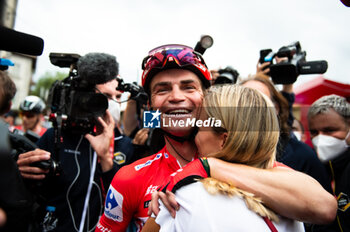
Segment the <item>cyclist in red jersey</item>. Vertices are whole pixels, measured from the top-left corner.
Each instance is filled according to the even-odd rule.
[[[148,217],[147,213],[152,193],[158,189],[171,174],[196,158],[197,150],[194,141],[195,129],[190,127],[181,127],[180,123],[172,123],[162,127],[166,144],[164,148],[155,154],[137,161],[130,165],[124,167],[117,172],[111,184],[106,197],[105,210],[95,231],[125,231],[132,220],[136,227],[136,231],[140,231]],[[211,172],[211,176],[222,181],[230,181],[243,190],[251,191],[257,196],[262,198],[266,205],[281,215],[302,221],[311,221],[317,223],[324,223],[332,221],[336,212],[336,200],[313,179],[304,174],[292,170],[277,168],[270,170],[259,170],[241,165],[226,163],[211,157],[209,161]],[[183,45],[167,45],[152,49],[143,62],[142,85],[150,97],[149,102],[153,110],[158,110],[154,116],[160,111],[162,117],[166,122],[190,119],[197,115],[197,110],[201,105],[203,98],[203,89],[209,87],[211,78],[210,73],[202,57],[191,48]]]

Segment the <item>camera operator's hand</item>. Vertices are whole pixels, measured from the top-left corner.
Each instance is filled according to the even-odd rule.
[[[146,142],[148,138],[149,128],[143,128],[139,130],[136,134],[133,140],[132,141],[133,144],[138,145],[145,145]]]
[[[113,157],[111,153],[110,152],[110,144],[113,139],[114,134],[114,130],[115,124],[112,116],[108,110],[106,110],[106,113],[103,119],[99,116],[98,119],[99,125],[97,125],[97,131],[96,135],[86,134],[84,138],[88,139],[93,149],[95,150],[100,161],[101,167],[103,172],[109,171],[113,166]]]
[[[210,70],[210,72],[212,76],[211,84],[215,83],[215,81],[220,75],[221,74],[217,71],[219,70]]]
[[[38,180],[44,179],[46,174],[50,171],[37,167],[33,166],[32,167],[33,163],[50,159],[50,153],[44,150],[39,149],[35,149],[35,150],[20,154],[18,158],[17,163],[19,170],[23,178]]]
[[[136,116],[137,114],[137,103],[135,100],[131,99],[130,98],[127,102],[127,104],[126,108],[124,112],[123,121],[122,123],[124,127],[123,130],[123,131],[126,136],[130,136],[132,133],[136,128],[138,124],[138,120]]]
[[[256,67],[256,74],[257,74],[261,73],[265,75],[268,75],[269,71],[270,73],[270,68],[265,68],[271,64],[271,62],[265,62],[261,64],[260,64],[259,60]]]
[[[0,228],[6,224],[7,218],[5,211],[1,208],[0,209]]]
[[[267,67],[272,64],[270,63],[272,62],[265,62],[261,64],[260,65],[259,59],[256,67],[256,74],[262,73],[263,74],[268,75],[269,71],[270,73],[270,68]],[[288,58],[286,57],[277,57],[277,56],[274,58],[276,63],[284,62],[288,61]]]

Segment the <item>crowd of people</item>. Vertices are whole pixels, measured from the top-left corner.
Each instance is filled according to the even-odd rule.
[[[21,136],[30,138],[34,148],[16,155],[1,150],[1,184],[3,190],[0,201],[0,231],[206,231],[350,231],[349,190],[350,158],[350,103],[343,97],[335,95],[324,96],[311,105],[308,115],[308,121],[313,147],[305,144],[304,130],[301,122],[294,118],[292,109],[294,102],[293,84],[284,84],[281,92],[269,78],[268,63],[258,64],[255,74],[244,79],[236,77],[237,71],[232,71],[232,77],[217,81],[217,72],[208,68],[201,54],[184,45],[164,45],[151,50],[142,63],[142,88],[148,96],[147,104],[141,103],[136,99],[129,99],[125,111],[121,112],[119,82],[119,65],[115,56],[104,53],[89,53],[79,58],[76,67],[80,82],[89,83],[91,92],[103,98],[106,104],[101,115],[95,114],[91,122],[94,126],[94,130],[86,132],[86,126],[75,120],[84,113],[77,103],[74,113],[46,128],[43,123],[47,108],[44,99],[28,95],[20,105],[18,115],[22,121],[22,125],[15,125],[17,115],[11,109],[11,102],[16,92],[16,87],[6,72],[0,70],[0,115],[6,123],[8,132],[22,131]],[[143,116],[147,111],[160,121],[160,128],[143,128]],[[206,126],[203,122],[211,120],[217,122]],[[186,125],[181,122],[194,122]],[[9,181],[16,184],[8,185]]]

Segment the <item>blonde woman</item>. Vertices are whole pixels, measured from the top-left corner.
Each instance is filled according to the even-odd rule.
[[[200,128],[195,140],[200,156],[215,157],[233,163],[239,163],[262,169],[272,168],[275,160],[275,156],[279,135],[279,125],[274,106],[270,100],[264,95],[255,90],[235,85],[212,86],[207,93],[204,102],[204,106],[200,117],[202,121],[211,118],[221,121],[221,127]],[[303,223],[280,217],[268,208],[257,198],[252,194],[220,181],[209,177],[198,182],[180,188],[176,193],[176,200],[181,206],[174,220],[163,204],[156,219],[161,231],[304,231]]]

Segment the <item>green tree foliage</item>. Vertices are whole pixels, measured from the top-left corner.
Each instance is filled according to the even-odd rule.
[[[57,80],[61,80],[68,76],[68,73],[58,72],[54,73],[48,72],[46,72],[43,76],[39,78],[39,79],[35,84],[33,89],[30,94],[38,96],[44,100],[47,101],[48,94],[51,87],[53,83]]]

